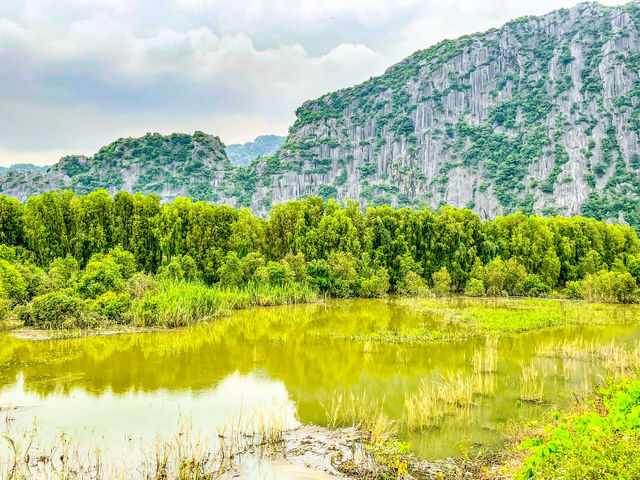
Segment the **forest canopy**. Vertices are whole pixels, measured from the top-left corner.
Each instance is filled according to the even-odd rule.
[[[357,202],[347,201],[345,205],[315,197],[274,206],[268,219],[256,217],[248,210],[214,205],[182,198],[163,205],[157,196],[120,192],[113,197],[102,189],[81,197],[70,191],[52,192],[29,198],[25,204],[0,196],[0,295],[6,312],[26,304],[25,323],[46,324],[38,315],[76,318],[89,305],[103,317],[117,321],[152,282],[191,282],[203,288],[241,289],[257,285],[285,289],[293,285],[316,293],[340,297],[383,295],[390,292],[445,295],[452,292],[476,296],[490,295],[546,296],[556,291],[568,297],[602,301],[634,302],[640,273],[640,245],[635,229],[580,217],[545,218],[518,213],[485,221],[469,210],[444,207],[437,211],[381,206],[362,210]]]

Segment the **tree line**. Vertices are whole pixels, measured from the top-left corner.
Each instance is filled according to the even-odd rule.
[[[275,206],[267,219],[256,217],[248,210],[178,199],[169,204],[162,204],[157,196],[121,192],[112,197],[106,191],[99,190],[80,197],[71,191],[51,192],[29,198],[24,204],[8,197],[0,197],[0,269],[2,280],[1,296],[13,304],[31,300],[38,292],[26,289],[21,300],[10,293],[19,275],[26,283],[40,271],[68,272],[62,276],[75,277],[74,291],[96,299],[111,287],[130,278],[136,272],[228,288],[240,288],[252,282],[282,287],[290,284],[307,285],[317,292],[340,297],[358,296],[369,297],[393,292],[446,294],[453,291],[470,295],[515,295],[544,296],[559,290],[571,297],[610,301],[633,301],[640,274],[640,244],[635,229],[624,225],[610,225],[590,218],[538,217],[518,213],[485,221],[469,210],[443,206],[440,210],[380,207],[361,208],[357,202],[346,201],[344,205],[314,197]],[[92,274],[83,288],[78,278]],[[92,282],[104,284],[91,294]],[[111,277],[114,271],[119,272],[120,280]]]

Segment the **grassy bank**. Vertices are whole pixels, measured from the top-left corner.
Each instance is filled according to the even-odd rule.
[[[544,427],[542,434],[527,438],[519,447],[529,454],[514,475],[515,480],[538,479],[633,479],[640,478],[640,396],[640,380],[626,379],[618,383],[614,383],[599,391],[595,399],[587,410],[579,414],[567,414],[559,415],[557,421]]]
[[[421,343],[435,341],[454,341],[477,337],[489,337],[522,333],[547,328],[560,327],[570,325],[606,325],[627,320],[631,321],[640,315],[640,306],[628,305],[623,309],[613,304],[594,303],[559,299],[533,299],[512,297],[498,298],[487,297],[481,298],[455,297],[441,298],[399,297],[399,306],[424,318],[423,322],[412,325],[403,325],[383,328],[352,336],[353,340],[398,343]]]
[[[226,288],[212,287],[199,283],[191,283],[187,282],[175,283],[164,281],[155,289],[148,292],[132,306],[130,314],[130,324],[138,326],[152,326],[175,327],[186,326],[201,321],[210,320],[228,314],[230,311],[258,306],[281,305],[316,301],[320,296],[310,286],[294,283],[278,287],[250,282],[245,288]]]
[[[58,337],[78,336],[84,331],[107,332],[134,331],[144,328],[160,327],[165,328],[181,327],[222,317],[235,310],[259,306],[281,305],[314,302],[321,297],[310,285],[293,282],[281,285],[274,285],[251,282],[242,287],[225,287],[218,285],[207,285],[200,281],[177,280],[140,274],[135,274],[115,290],[108,290],[103,293],[87,297],[78,292],[78,287],[53,290],[34,297],[31,301],[6,311],[0,321],[0,330],[13,330],[25,327],[48,330]]]
[[[459,459],[456,472],[479,480],[511,479],[516,480],[566,480],[635,479],[640,478],[640,382],[636,376],[615,380],[609,379],[605,386],[594,391],[590,397],[577,400],[574,406],[564,411],[550,413],[536,422],[513,422],[510,427],[508,445],[502,450],[486,452],[473,459]]]

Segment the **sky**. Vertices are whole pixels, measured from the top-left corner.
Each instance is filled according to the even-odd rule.
[[[45,0],[0,0],[0,167],[16,163],[53,164],[64,154],[91,154],[117,138],[143,135],[147,132],[167,133],[202,131],[220,136],[226,144],[249,141],[261,134],[285,135],[295,119],[295,109],[305,101],[384,73],[385,69],[413,52],[449,38],[497,27],[513,18],[576,5],[576,0],[481,0]],[[624,1],[601,1],[612,6]]]

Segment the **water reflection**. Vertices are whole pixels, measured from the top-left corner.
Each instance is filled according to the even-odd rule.
[[[62,427],[79,435],[91,435],[118,451],[134,436],[141,441],[162,433],[174,433],[182,418],[189,418],[203,432],[215,434],[230,416],[271,407],[283,411],[289,422],[325,423],[324,404],[334,392],[364,393],[379,402],[392,418],[401,419],[405,413],[405,394],[418,391],[422,384],[436,384],[457,374],[472,379],[477,386],[471,407],[448,411],[433,429],[403,433],[416,452],[432,458],[458,454],[466,444],[485,444],[499,441],[498,425],[517,415],[534,416],[553,404],[565,405],[574,393],[587,391],[604,373],[598,362],[588,358],[568,358],[540,355],[554,344],[580,338],[586,342],[632,344],[640,338],[636,307],[614,306],[594,309],[585,304],[584,315],[607,317],[603,325],[556,328],[501,338],[495,346],[495,358],[482,360],[496,365],[478,369],[479,353],[487,349],[485,338],[463,341],[420,344],[384,343],[354,340],[350,337],[370,332],[433,328],[446,321],[444,313],[410,308],[403,299],[331,301],[318,305],[266,308],[242,312],[212,324],[199,325],[183,331],[111,336],[48,342],[35,342],[0,336],[0,406],[23,406],[18,421],[26,424],[38,416],[44,434],[53,435]],[[538,404],[520,402],[523,364],[540,371],[544,403]],[[467,308],[469,300],[455,300],[449,306]]]

